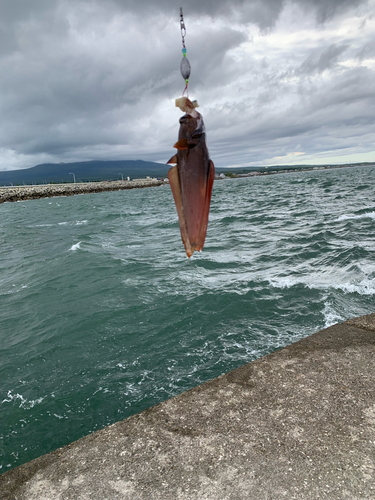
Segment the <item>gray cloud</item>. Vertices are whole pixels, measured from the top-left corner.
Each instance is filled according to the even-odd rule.
[[[177,133],[179,112],[174,107],[173,100],[181,94],[184,85],[179,70],[181,43],[178,23],[179,9],[172,0],[150,1],[48,0],[3,0],[1,9],[2,63],[1,96],[3,169],[27,167],[42,161],[135,158],[165,161],[170,157]],[[189,86],[192,97],[198,98],[206,123],[211,154],[218,165],[266,162],[299,149],[307,155],[319,157],[323,152],[352,150],[364,154],[374,146],[374,39],[371,14],[374,0],[365,1],[299,0],[292,4],[285,1],[193,1],[183,2],[187,31],[186,41],[192,72]],[[354,23],[352,31],[341,27],[350,21]],[[301,39],[291,37],[294,31]]]
[[[374,35],[374,39],[364,45],[361,49],[355,56],[361,60],[363,60],[369,58],[375,58],[375,33]]]
[[[309,55],[301,65],[299,69],[301,73],[311,74],[315,72],[322,73],[324,70],[329,69],[334,65],[337,64],[338,60],[341,55],[349,46],[345,44],[340,45],[332,44],[326,48],[322,51],[318,50],[312,52]]]
[[[300,0],[298,1],[308,9],[312,8],[315,10],[318,22],[323,23],[332,18],[337,14],[341,14],[354,9],[361,4],[366,3],[361,0]]]
[[[235,21],[240,24],[253,23],[257,25],[262,29],[272,28],[288,1],[284,0],[230,0],[193,0],[183,1],[176,7],[175,0],[160,0],[156,3],[145,0],[108,0],[110,4],[114,5],[121,11],[140,13],[142,17],[154,16],[160,13],[170,16],[172,12],[179,10],[180,4],[191,19],[207,16],[213,19],[221,18],[229,22]],[[323,23],[337,15],[347,11],[367,2],[367,0],[294,0],[296,4],[302,5],[308,13],[313,13],[319,23]]]

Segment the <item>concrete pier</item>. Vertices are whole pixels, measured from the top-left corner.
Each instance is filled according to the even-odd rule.
[[[0,488],[3,500],[109,500],[113,499],[146,500],[238,500],[321,499],[338,500],[375,500],[375,313],[335,325],[153,407],[19,467],[0,476]]]
[[[109,181],[63,184],[49,184],[22,186],[0,187],[0,203],[25,200],[57,196],[66,196],[108,191],[114,191],[163,185],[164,181],[149,178],[151,179],[138,179],[131,181]]]

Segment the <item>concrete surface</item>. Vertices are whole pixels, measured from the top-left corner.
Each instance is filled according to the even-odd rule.
[[[63,196],[101,192],[108,191],[114,191],[146,187],[159,186],[165,183],[156,179],[145,179],[147,178],[130,181],[108,181],[79,183],[51,184],[20,186],[14,186],[8,187],[0,186],[0,203],[42,198],[46,197]]]
[[[375,313],[333,326],[120,422],[83,438],[0,476],[0,486],[4,500],[29,500],[188,499],[206,500],[341,499],[375,499]]]

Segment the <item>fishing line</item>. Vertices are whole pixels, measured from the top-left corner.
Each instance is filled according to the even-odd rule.
[[[189,97],[188,88],[189,79],[191,70],[191,66],[189,60],[187,59],[186,52],[187,52],[185,44],[186,29],[184,21],[183,13],[183,9],[184,8],[180,7],[180,24],[182,43],[182,52],[183,56],[180,65],[180,71],[183,78],[185,82],[185,87],[183,91],[182,95],[183,97],[186,91],[186,97]]]

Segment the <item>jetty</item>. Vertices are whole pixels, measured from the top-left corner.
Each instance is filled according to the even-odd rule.
[[[110,191],[114,191],[163,185],[165,181],[151,178],[146,178],[127,181],[123,180],[119,181],[107,181],[79,183],[49,184],[0,187],[0,203],[36,199],[47,197],[64,196]]]
[[[336,500],[375,500],[375,313],[334,325],[150,408],[5,473],[0,476],[0,488],[3,500],[86,500],[120,499],[139,500],[293,500]]]

